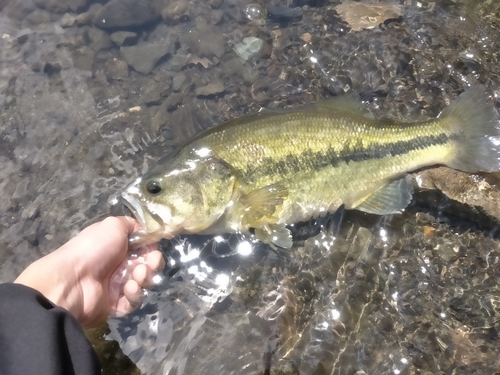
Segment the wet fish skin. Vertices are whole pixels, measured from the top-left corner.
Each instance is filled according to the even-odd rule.
[[[500,151],[499,132],[496,126],[496,112],[486,96],[484,87],[476,86],[463,93],[435,120],[414,124],[381,124],[366,116],[358,103],[348,96],[322,102],[302,110],[269,114],[257,114],[233,120],[212,129],[192,139],[174,153],[163,159],[142,178],[130,185],[122,195],[145,230],[137,236],[137,244],[156,240],[162,237],[170,238],[182,233],[217,233],[234,232],[249,233],[251,228],[261,241],[285,248],[292,247],[292,239],[287,225],[333,212],[343,203],[346,209],[356,209],[375,214],[400,213],[411,200],[412,189],[404,177],[405,173],[430,165],[443,164],[468,172],[500,170]]]

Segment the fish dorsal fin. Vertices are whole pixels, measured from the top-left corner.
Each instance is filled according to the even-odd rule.
[[[331,112],[336,112],[340,111],[349,112],[355,114],[359,116],[363,116],[368,118],[373,119],[372,114],[365,108],[363,104],[355,93],[351,92],[345,94],[332,97],[321,101],[317,103],[313,104],[313,108],[320,111]]]
[[[403,178],[393,181],[383,186],[360,201],[358,205],[353,206],[353,208],[364,212],[380,215],[399,213],[411,202],[413,191],[413,187],[408,182],[404,176]]]

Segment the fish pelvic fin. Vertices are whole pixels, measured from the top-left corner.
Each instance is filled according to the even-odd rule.
[[[288,249],[292,248],[293,242],[292,236],[290,230],[286,228],[284,224],[267,224],[255,229],[254,232],[255,237],[262,242],[269,244],[270,246],[274,248],[278,247]]]
[[[456,144],[454,154],[451,160],[446,163],[449,167],[466,172],[476,172],[480,171],[491,172],[500,170],[500,132],[498,127],[497,114],[491,102],[486,94],[486,90],[484,86],[480,85],[476,85],[465,91],[444,110],[440,116],[442,120],[450,125],[452,133],[452,139]]]
[[[383,186],[377,190],[354,204],[353,208],[364,212],[381,215],[400,213],[406,208],[411,201],[413,192],[413,189],[406,176],[402,178],[391,182]]]

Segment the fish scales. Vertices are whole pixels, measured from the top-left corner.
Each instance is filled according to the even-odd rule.
[[[299,112],[290,114],[271,122],[267,118],[253,120],[243,128],[237,122],[228,124],[222,129],[213,132],[206,137],[186,147],[210,147],[215,156],[227,162],[237,171],[242,182],[250,188],[268,185],[290,177],[300,178],[300,173],[307,173],[325,168],[335,167],[342,163],[347,163],[355,169],[362,168],[365,164],[360,162],[376,158],[382,164],[400,163],[402,172],[407,170],[407,162],[413,169],[436,162],[436,146],[441,146],[440,159],[452,150],[453,146],[450,142],[451,132],[435,121],[411,125],[381,125],[362,117],[355,123],[346,116]],[[388,176],[394,174],[394,168],[388,169]],[[415,150],[428,150],[421,153],[410,153]],[[395,158],[391,161],[381,162],[386,158]]]
[[[413,189],[404,176],[407,172],[435,164],[442,164],[467,172],[484,171],[488,172],[500,170],[500,139],[495,110],[486,95],[484,87],[476,86],[463,93],[445,109],[438,119],[416,124],[382,124],[364,115],[364,111],[347,97],[316,104],[306,109],[272,114],[257,114],[230,121],[195,137],[173,154],[162,159],[150,171],[130,185],[122,195],[143,228],[131,240],[131,245],[135,247],[164,238],[171,238],[182,233],[243,233],[275,246],[287,248],[292,246],[292,237],[287,225],[333,212],[342,204],[347,208],[381,215],[401,212],[411,201]]]

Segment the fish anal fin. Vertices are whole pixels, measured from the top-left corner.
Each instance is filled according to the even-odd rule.
[[[292,236],[290,230],[286,228],[284,224],[267,224],[260,227],[254,229],[254,234],[257,239],[274,247],[286,248],[287,249],[291,248],[293,244]]]
[[[411,201],[413,192],[413,188],[411,184],[409,184],[406,177],[390,182],[369,195],[365,197],[352,207],[354,209],[373,214],[382,215],[400,213],[406,208]]]

